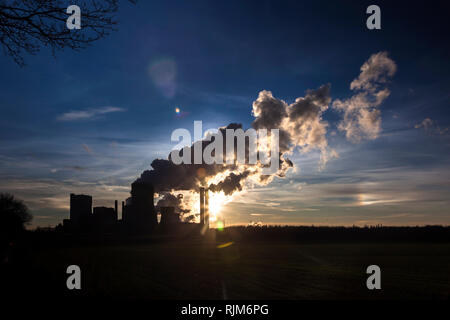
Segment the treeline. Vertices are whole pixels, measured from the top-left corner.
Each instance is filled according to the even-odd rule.
[[[158,228],[147,234],[135,235],[120,233],[99,234],[91,233],[66,233],[54,228],[40,229],[27,232],[21,240],[21,246],[26,248],[51,247],[61,247],[85,245],[123,245],[185,241],[203,242],[244,242],[265,241],[270,242],[325,243],[341,242],[349,243],[353,242],[357,243],[420,242],[450,242],[450,226],[437,226],[397,227],[384,226],[368,227],[342,227],[320,226],[231,226],[222,230],[212,229],[203,233],[201,226],[197,224],[181,224],[168,230]]]
[[[418,226],[414,227],[402,226],[398,227],[396,226],[346,227],[316,226],[234,226],[226,228],[223,232],[217,232],[217,236],[224,240],[229,239],[235,241],[287,241],[310,242],[332,242],[336,241],[345,242],[446,242],[450,242],[450,226]]]

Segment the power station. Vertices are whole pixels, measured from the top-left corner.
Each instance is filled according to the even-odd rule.
[[[160,220],[159,224],[166,229],[172,226],[182,224],[180,214],[175,211],[175,207],[167,206],[162,206],[155,209],[154,200],[154,189],[152,185],[139,180],[131,184],[131,197],[122,202],[122,218],[118,220],[118,201],[114,200],[114,208],[104,207],[96,207],[92,208],[92,196],[80,194],[81,195],[70,194],[70,219],[63,220],[63,225],[66,229],[74,231],[96,231],[113,232],[119,229],[132,233],[145,233],[150,232],[158,226],[158,211],[160,215]],[[209,229],[209,189],[202,187],[199,188],[200,202],[200,220],[199,225],[204,229]]]

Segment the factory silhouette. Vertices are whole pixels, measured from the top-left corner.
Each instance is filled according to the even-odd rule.
[[[200,198],[200,224],[195,224],[181,221],[180,213],[176,212],[174,206],[161,206],[155,207],[154,202],[154,186],[141,180],[137,180],[131,184],[131,197],[122,202],[121,209],[122,219],[119,219],[118,200],[114,201],[114,208],[110,207],[92,207],[92,196],[81,194],[70,194],[70,218],[63,220],[62,229],[67,232],[84,232],[107,233],[124,232],[134,234],[139,234],[148,233],[154,230],[158,227],[163,230],[174,230],[187,225],[193,226],[194,225],[198,226],[203,230],[209,229],[209,190],[202,187],[199,188]],[[158,223],[158,213],[161,215]]]

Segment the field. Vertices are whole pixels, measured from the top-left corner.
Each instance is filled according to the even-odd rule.
[[[450,298],[450,243],[417,242],[411,243],[394,242],[372,243],[330,242],[321,243],[294,241],[249,241],[226,239],[219,240],[215,237],[122,244],[99,244],[44,247],[35,248],[30,254],[27,268],[29,280],[23,282],[33,284],[34,293],[50,292],[56,295],[74,295],[86,297],[125,299],[435,299]],[[66,290],[66,267],[72,264],[80,265],[82,273],[82,290],[74,293]],[[366,286],[366,267],[373,264],[381,266],[381,290],[368,290]]]

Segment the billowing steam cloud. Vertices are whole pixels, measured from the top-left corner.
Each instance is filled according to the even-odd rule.
[[[397,68],[395,62],[389,58],[387,52],[381,52],[372,55],[362,66],[359,77],[353,80],[350,85],[350,89],[358,92],[348,99],[344,100],[337,99],[333,103],[333,108],[343,113],[344,117],[338,126],[339,130],[344,131],[348,139],[354,142],[358,142],[365,138],[368,139],[373,139],[377,138],[381,130],[381,113],[378,107],[390,94],[390,90],[382,87],[395,73]]]
[[[186,208],[185,204],[183,201],[183,194],[179,194],[175,196],[174,194],[168,193],[163,193],[161,199],[157,202],[156,209],[158,210],[162,207],[174,207],[176,213],[180,213],[182,214],[190,212],[190,208]]]
[[[250,171],[247,170],[242,173],[236,174],[232,172],[225,179],[221,181],[216,184],[211,184],[209,187],[212,192],[218,192],[223,191],[226,195],[230,195],[236,191],[241,191],[243,186],[242,186],[241,182],[247,178],[250,174]]]
[[[177,196],[174,195],[169,193],[164,193],[163,196],[158,202],[156,206],[157,208],[160,207],[172,207],[179,208],[182,202],[183,195],[181,194],[180,194]]]
[[[259,162],[255,164],[243,164],[235,162],[231,164],[207,164],[175,164],[169,159],[155,159],[151,165],[153,169],[144,171],[139,180],[153,185],[156,192],[163,194],[163,198],[158,202],[157,206],[174,206],[177,212],[186,212],[183,206],[183,199],[172,194],[176,190],[197,191],[200,186],[205,186],[214,192],[222,192],[226,195],[230,195],[245,188],[246,183],[264,185],[270,183],[275,176],[284,177],[287,171],[294,164],[286,157],[298,147],[302,153],[315,149],[321,151],[323,164],[328,158],[329,151],[326,135],[327,123],[322,120],[322,113],[326,111],[331,100],[329,92],[330,86],[325,84],[316,90],[308,90],[305,96],[297,98],[294,103],[288,105],[285,101],[275,98],[270,91],[261,91],[257,99],[253,104],[253,112],[255,119],[252,125],[253,129],[279,129],[280,140],[279,155],[280,164],[277,172],[271,175],[264,175],[261,170],[264,166]],[[196,141],[192,146],[179,151],[180,155],[186,152],[190,153],[192,160],[196,143],[201,145],[202,151],[218,137],[214,135],[211,140]],[[219,129],[224,139],[226,136],[226,129],[242,129],[242,125],[233,123]],[[227,154],[224,141],[223,155]],[[246,146],[246,156],[248,156],[248,140]]]
[[[322,119],[322,113],[327,109],[331,99],[329,95],[329,86],[325,85],[315,90],[308,90],[305,97],[297,98],[295,102],[289,105],[282,100],[273,97],[272,93],[268,91],[262,91],[253,105],[253,112],[255,119],[251,126],[255,129],[267,129],[280,128],[280,169],[273,175],[283,177],[288,169],[294,165],[286,156],[298,146],[304,153],[316,147],[324,153],[328,152],[327,148],[326,131],[327,124]],[[155,159],[151,165],[153,169],[144,171],[140,177],[142,181],[152,184],[157,192],[167,192],[173,190],[197,190],[199,186],[206,186],[216,191],[222,191],[226,194],[231,194],[237,190],[242,190],[244,181],[250,177],[257,183],[269,183],[273,177],[261,174],[262,165],[260,163],[252,165],[248,164],[184,164],[176,165],[170,159]],[[201,144],[203,151],[214,139],[210,141],[204,140],[195,142],[193,146],[180,150],[180,154],[190,152],[193,159],[195,144]],[[225,129],[242,129],[242,125],[233,123],[219,129],[225,138]],[[223,143],[225,156],[225,149],[226,143]]]
[[[251,127],[256,130],[263,129],[279,129],[279,168],[276,173],[269,175],[262,174],[263,165],[259,162],[255,164],[243,164],[236,162],[228,165],[224,160],[223,164],[194,164],[194,148],[200,143],[202,151],[219,137],[213,135],[208,139],[194,142],[192,146],[184,148],[178,152],[181,157],[186,152],[191,154],[192,164],[173,164],[170,156],[166,159],[155,159],[151,164],[152,170],[145,170],[138,180],[152,184],[156,192],[163,195],[157,206],[174,206],[177,212],[186,213],[191,206],[186,205],[183,198],[172,194],[176,190],[196,192],[201,185],[207,187],[214,192],[222,192],[229,195],[255,184],[262,185],[270,183],[275,176],[284,177],[289,169],[293,167],[293,163],[288,159],[288,155],[295,151],[306,152],[317,150],[321,153],[320,167],[324,166],[328,160],[339,155],[329,145],[326,137],[328,124],[323,118],[323,114],[327,111],[331,102],[330,84],[320,86],[315,90],[307,90],[305,96],[297,98],[291,105],[273,96],[271,91],[262,90],[253,104],[252,112],[255,118]],[[375,139],[379,135],[381,121],[380,112],[377,108],[389,95],[389,90],[380,88],[396,72],[396,64],[388,57],[386,52],[381,52],[371,56],[361,67],[361,75],[351,83],[350,88],[358,93],[346,100],[334,100],[333,108],[344,114],[338,128],[346,133],[347,138],[353,141],[359,141],[363,138]],[[233,123],[219,129],[225,139],[225,129],[242,129],[242,125]],[[223,146],[223,155],[227,154],[225,140]],[[246,144],[246,158],[248,155],[248,148]]]
[[[285,153],[290,153],[297,147],[303,152],[307,152],[313,149],[319,149],[321,152],[321,164],[323,165],[332,157],[337,155],[334,150],[329,150],[326,136],[328,124],[322,118],[323,113],[327,110],[331,100],[330,93],[330,85],[324,85],[315,90],[308,90],[305,96],[297,98],[294,103],[289,105],[282,100],[274,98],[270,91],[261,91],[257,99],[253,104],[253,114],[256,118],[252,125],[256,129],[264,129],[280,128],[280,152]]]

